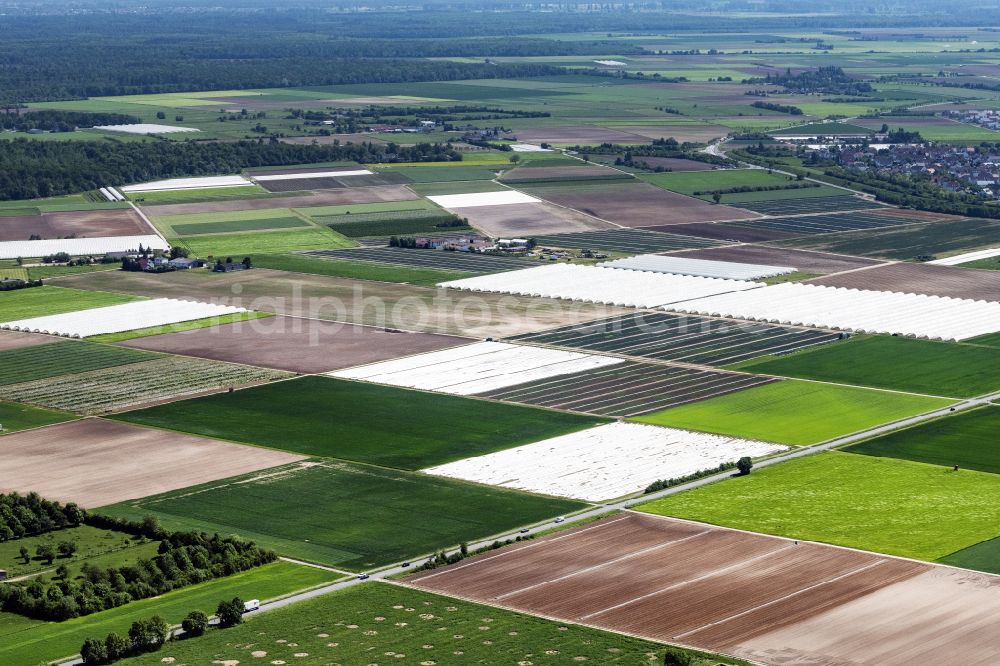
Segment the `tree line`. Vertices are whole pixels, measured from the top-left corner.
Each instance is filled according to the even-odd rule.
[[[22,111],[15,106],[0,110],[0,129],[20,131],[37,130],[56,132],[69,132],[74,131],[79,127],[92,127],[100,125],[109,125],[141,123],[141,119],[137,117],[118,113],[83,112],[49,109],[33,110],[29,112]]]
[[[13,492],[8,494],[0,494],[0,542],[49,532],[82,524],[87,516],[86,512],[74,503],[61,504],[56,501],[50,501],[33,492],[23,495]]]
[[[63,621],[124,605],[132,601],[161,595],[172,590],[245,571],[278,559],[275,553],[238,538],[192,532],[175,532],[166,535],[160,543],[157,556],[149,559],[139,559],[132,565],[100,567],[84,563],[81,567],[81,580],[71,579],[65,573],[58,579],[44,581],[39,577],[26,581],[0,585],[0,610],[16,613],[35,619],[50,621]]]
[[[412,146],[363,142],[338,145],[294,145],[271,141],[242,141],[230,143],[174,142],[133,142],[105,141],[44,142],[27,139],[17,139],[4,143],[0,153],[0,200],[30,199],[90,190],[105,186],[177,177],[236,173],[243,169],[254,167],[277,166],[349,160],[365,163],[425,161],[461,161],[462,155],[446,144],[419,144]]]

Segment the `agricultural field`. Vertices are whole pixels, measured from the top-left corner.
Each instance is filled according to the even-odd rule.
[[[994,301],[1000,297],[1000,272],[988,271],[975,271],[964,268],[923,264],[897,263],[864,271],[814,280],[815,284],[839,287],[913,293],[955,298]]]
[[[8,435],[3,438],[5,473],[0,483],[0,492],[35,491],[46,498],[63,502],[76,502],[87,509],[132,498],[139,492],[160,492],[293,462],[302,457],[283,452],[137,427],[101,419],[89,418]],[[100,476],[93,473],[94,469],[102,470]]]
[[[6,385],[0,391],[0,395],[11,400],[86,415],[104,414],[148,404],[232,388],[249,386],[288,377],[288,373],[261,368],[182,357],[162,357],[119,367],[83,372]]]
[[[848,212],[836,214],[823,214],[798,217],[772,217],[755,221],[731,224],[731,226],[751,226],[756,229],[766,229],[794,236],[835,233],[884,228],[913,223],[922,221],[918,219],[908,219],[897,216],[882,216],[860,212]]]
[[[274,316],[265,321],[248,323],[240,322],[195,330],[169,332],[124,342],[127,347],[302,373],[318,373],[395,358],[411,354],[419,354],[467,343],[467,338],[395,331],[317,320]]]
[[[612,417],[626,417],[644,414],[739,391],[772,381],[768,378],[750,374],[721,372],[688,367],[628,361],[568,375],[530,381],[513,386],[482,392],[480,396],[501,400]]]
[[[179,238],[178,242],[195,256],[204,257],[223,257],[230,256],[237,258],[255,254],[291,252],[306,250],[329,249],[351,247],[354,243],[342,235],[327,228],[311,226],[309,228],[295,231],[272,231],[253,233],[239,233],[212,235],[186,236]]]
[[[526,347],[490,341],[486,341],[342,370],[330,374],[339,378],[359,380],[394,386],[459,395],[474,395],[503,389],[532,381],[569,376],[592,369],[611,366],[624,361],[612,357],[536,347]]]
[[[657,500],[642,506],[641,511],[798,539],[817,541],[910,558],[933,561],[1000,534],[998,508],[990,499],[1000,486],[1000,476],[968,470],[956,472],[935,465],[839,452],[823,452],[754,471],[747,477],[735,478]]]
[[[766,443],[631,423],[618,422],[482,456],[474,457],[425,469],[425,473],[544,494],[597,502],[636,493],[659,479],[674,479],[733,463],[742,456],[761,457],[784,451],[786,447]]]
[[[1000,390],[1000,380],[997,370],[1000,365],[1000,350],[966,343],[955,344],[886,336],[857,337],[843,344],[809,350],[782,358],[766,358],[739,364],[738,369],[767,374],[893,390],[964,398]]]
[[[547,201],[579,211],[608,222],[630,228],[689,223],[757,218],[753,212],[710,203],[668,191],[647,183],[623,183],[571,182],[567,183],[535,185],[524,190]]]
[[[1000,230],[1000,221],[982,218],[970,218],[959,220],[906,225],[868,232],[851,232],[833,235],[816,235],[776,242],[776,245],[801,249],[898,260],[912,260],[919,257],[941,256],[996,246],[997,235]]]
[[[744,201],[742,207],[755,212],[772,216],[823,213],[828,213],[832,211],[844,211],[878,209],[886,208],[882,205],[841,191],[842,195],[798,198],[775,198],[758,201]],[[810,193],[812,190],[803,190]]]
[[[574,431],[602,422],[598,419],[543,410],[322,377],[305,377],[295,380],[158,406],[117,415],[118,419],[134,423],[270,447],[306,455],[322,456],[412,470],[506,448]]]
[[[138,297],[121,294],[96,291],[86,291],[77,289],[53,286],[43,286],[0,293],[0,317],[4,322],[120,304],[140,300]]]
[[[321,459],[315,459],[131,501],[101,509],[108,514],[138,518],[153,513],[167,528],[238,534],[287,556],[351,570],[370,569],[465,541],[471,541],[582,508],[583,503],[542,497],[383,468]],[[405,515],[424,517],[420,520],[399,520]]]
[[[624,307],[653,308],[679,302],[682,307],[689,300],[755,289],[759,283],[741,280],[722,280],[695,276],[623,270],[599,266],[559,263],[531,268],[479,276],[443,283],[438,285],[456,290],[520,295],[616,305]]]
[[[707,260],[782,265],[795,267],[799,271],[818,275],[843,272],[876,265],[882,263],[877,260],[816,252],[754,245],[734,245],[686,251],[678,256]]]
[[[795,178],[767,172],[761,169],[719,169],[721,170],[649,174],[642,174],[639,179],[664,189],[709,200],[712,192],[740,188],[793,188],[796,183]],[[781,196],[777,189],[771,192],[776,198]]]
[[[596,251],[609,251],[633,254],[693,249],[718,246],[724,243],[685,235],[637,229],[616,229],[614,230],[531,236],[540,247],[572,249],[588,249]]]
[[[813,444],[948,406],[950,401],[945,399],[837,385],[789,380],[771,383],[698,403],[680,406],[637,418],[641,422],[795,445]]]
[[[646,637],[771,662],[792,644],[797,658],[821,661],[833,653],[841,663],[906,664],[895,646],[913,644],[947,658],[974,661],[989,655],[991,640],[981,634],[989,624],[981,609],[998,607],[1000,596],[985,576],[859,552],[634,513],[612,517],[457,566],[414,575],[406,582],[419,589],[490,602],[511,609]],[[967,608],[970,594],[975,596],[976,608]],[[764,507],[753,499],[746,507]],[[782,506],[797,506],[797,497]],[[841,629],[853,638],[844,642]]]
[[[173,643],[157,653],[124,661],[128,665],[160,665],[163,658],[172,658],[174,663],[193,663],[207,654],[218,660],[268,659],[311,666],[324,666],[332,658],[343,664],[364,663],[376,654],[404,662],[410,658],[444,665],[457,657],[475,663],[486,663],[530,661],[544,654],[548,660],[587,661],[609,664],[662,663],[663,646],[657,643],[488,607],[405,587],[381,583],[373,585],[357,586],[249,619],[245,625],[221,632],[213,632],[197,640]],[[692,651],[693,666],[726,665],[742,662]]]
[[[516,257],[487,255],[478,253],[456,252],[428,249],[409,249],[393,247],[380,248],[360,248],[345,250],[312,251],[303,254],[311,257],[347,261],[355,261],[407,266],[421,269],[426,268],[442,271],[453,271],[480,274],[530,267],[538,262]]]
[[[402,266],[391,264],[372,263],[322,258],[313,254],[290,253],[271,255],[254,255],[252,259],[256,267],[307,274],[384,282],[392,282],[424,286],[433,286],[440,282],[471,277],[471,273],[466,272]]]
[[[125,636],[134,621],[158,614],[172,624],[178,624],[193,609],[211,614],[215,610],[219,601],[237,596],[244,598],[273,599],[336,580],[339,574],[320,569],[279,561],[244,572],[175,590],[158,597],[136,601],[117,608],[58,623],[34,621],[8,613],[0,613],[0,659],[7,663],[26,664],[43,663],[77,654],[85,638],[104,636],[113,631]]]
[[[11,349],[0,352],[0,386],[4,386],[64,376],[68,374],[81,373],[117,367],[156,359],[157,355],[79,341],[54,341],[47,344]],[[0,389],[0,394],[6,395],[6,389]]]
[[[27,241],[33,234],[45,239],[52,239],[76,237],[95,237],[145,235],[150,233],[150,227],[131,209],[110,209],[41,213],[37,215],[21,216],[0,216],[0,241]]]
[[[0,352],[51,343],[55,341],[52,337],[39,334],[6,330],[0,329]]]
[[[156,326],[140,328],[116,333],[110,333],[91,336],[86,339],[90,342],[114,343],[146,337],[155,336],[171,333],[190,332],[205,328],[213,328],[229,324],[271,317],[271,313],[251,311],[241,312]]]
[[[7,402],[0,402],[0,435],[51,425],[72,419],[74,415],[64,412],[37,408],[26,405]]]
[[[718,366],[731,365],[763,356],[780,355],[829,343],[839,339],[839,334],[820,330],[662,313],[642,312],[514,337],[516,341],[528,343],[668,361]]]
[[[280,314],[415,331],[460,335],[477,338],[497,338],[564,325],[620,313],[615,307],[589,303],[568,304],[557,300],[481,294],[460,303],[433,289],[411,285],[390,284],[299,273],[293,276],[278,271],[256,269],[237,273],[221,274],[181,271],[159,275],[136,273],[95,273],[65,278],[63,284],[90,289],[110,289],[140,295],[170,296],[243,306]],[[232,289],[238,283],[239,295]]]
[[[1000,448],[997,444],[995,434],[1000,423],[1000,408],[985,406],[953,416],[949,416],[901,430],[845,448],[851,453],[916,461],[946,467],[953,466],[985,472],[1000,473]]]

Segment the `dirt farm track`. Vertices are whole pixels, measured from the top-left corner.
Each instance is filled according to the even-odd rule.
[[[626,512],[591,524],[408,579],[416,587],[551,617],[725,653],[767,663],[817,666],[996,663],[997,656],[989,630],[990,618],[1000,611],[1000,577],[975,573],[857,551],[754,534],[690,522]]]

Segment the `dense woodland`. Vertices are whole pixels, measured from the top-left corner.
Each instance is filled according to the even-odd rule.
[[[86,517],[86,513],[75,504],[71,503],[65,505],[43,498],[36,493],[21,495],[17,493],[0,494],[0,542],[52,531],[81,524]]]
[[[42,142],[27,139],[7,141],[0,152],[0,199],[16,200],[50,196],[89,190],[104,186],[176,177],[235,173],[249,167],[278,166],[350,160],[365,163],[427,161],[460,161],[462,155],[445,144],[418,144],[413,146],[367,143],[313,146],[283,144],[276,141],[243,141],[231,143],[131,142],[106,141]]]
[[[27,131],[35,129],[44,131],[59,132],[69,132],[81,127],[90,127],[105,125],[140,123],[141,119],[137,117],[118,113],[96,113],[46,109],[27,112],[17,108],[0,109],[0,129],[6,130]]]

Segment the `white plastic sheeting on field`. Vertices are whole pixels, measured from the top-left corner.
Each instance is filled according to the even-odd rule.
[[[742,456],[759,457],[787,449],[776,444],[642,424],[620,422],[601,426],[494,453],[424,469],[426,473],[510,488],[595,502],[619,497],[640,491],[656,480],[676,478],[738,460]]]
[[[53,239],[26,241],[0,241],[0,259],[14,259],[20,257],[42,257],[58,253],[65,252],[72,256],[102,255],[111,252],[137,251],[140,246],[157,250],[167,250],[169,246],[164,239],[157,235],[136,235],[132,236],[118,236],[91,238]]]
[[[256,181],[275,181],[305,179],[324,178],[352,176],[371,175],[373,172],[367,169],[356,169],[352,170],[330,171],[302,172],[279,174],[257,175],[251,177]]]
[[[541,379],[574,373],[625,362],[621,359],[605,356],[493,342],[483,342],[460,347],[407,357],[329,373],[333,377],[365,380],[388,385],[436,391],[459,395],[472,395]]]
[[[453,209],[486,206],[520,204],[541,202],[538,198],[513,190],[500,191],[430,196],[426,197],[443,208]]]
[[[682,256],[668,256],[653,254],[645,254],[601,263],[597,266],[640,271],[654,272],[738,280],[752,280],[786,274],[794,272],[796,268],[788,267],[686,258]]]
[[[653,307],[728,292],[755,289],[762,285],[754,282],[616,269],[604,267],[563,264],[552,264],[544,266],[440,283],[441,287],[458,289],[566,299],[631,307]]]
[[[100,334],[115,333],[236,313],[245,312],[244,308],[165,298],[148,300],[27,319],[0,323],[0,329],[7,329],[43,333],[68,337],[87,337]]]
[[[518,153],[553,152],[552,149],[544,148],[538,145],[523,143],[515,143],[510,146],[512,151]]]
[[[1000,248],[991,248],[962,254],[926,262],[935,265],[954,266],[974,261],[1000,256]]]
[[[741,293],[720,295],[665,307],[676,312],[730,317],[747,320],[809,326],[857,332],[889,334],[944,340],[961,340],[1000,330],[1000,303],[917,294],[853,289],[791,283],[787,283]]]
[[[247,186],[254,184],[243,176],[235,175],[225,176],[199,177],[171,179],[124,186],[118,188],[123,192],[129,193],[134,192],[142,192],[165,191],[228,187]]]
[[[126,124],[114,125],[96,126],[92,129],[111,131],[132,134],[160,134],[171,133],[194,132],[201,132],[196,128],[155,124],[140,123],[142,124]]]

